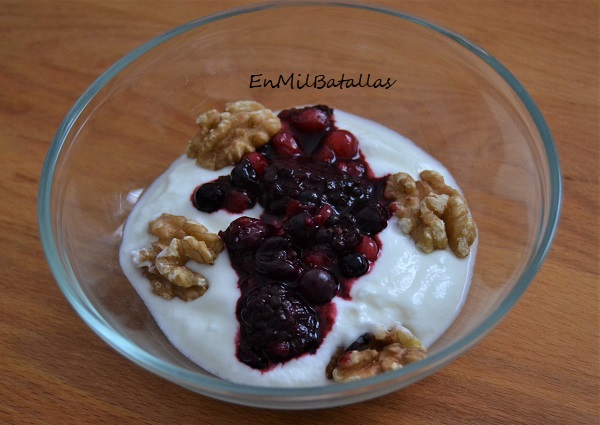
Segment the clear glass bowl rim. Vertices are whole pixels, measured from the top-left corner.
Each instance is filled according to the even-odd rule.
[[[143,368],[186,387],[208,395],[232,399],[236,394],[246,398],[245,404],[252,404],[251,397],[283,399],[307,397],[316,399],[347,392],[351,394],[399,382],[403,376],[410,376],[409,384],[427,376],[464,353],[495,327],[526,290],[543,262],[554,238],[559,220],[562,195],[561,172],[556,148],[548,127],[541,113],[531,97],[515,77],[496,59],[480,47],[458,33],[415,16],[393,9],[351,1],[336,1],[328,2],[291,0],[266,2],[232,9],[206,16],[174,28],[133,50],[107,69],[80,97],[66,116],[53,139],[43,166],[38,193],[38,222],[43,248],[52,272],[59,286],[80,317],[106,342],[117,351]],[[59,241],[55,238],[51,207],[52,203],[52,187],[57,164],[67,138],[79,116],[96,94],[113,78],[142,55],[165,42],[195,28],[232,17],[272,9],[299,6],[342,7],[384,14],[417,24],[440,34],[469,50],[490,66],[513,90],[531,116],[544,145],[550,180],[550,194],[548,215],[539,228],[533,254],[527,266],[509,295],[482,323],[467,334],[447,347],[419,362],[408,365],[402,369],[359,381],[328,386],[295,388],[272,388],[237,384],[210,377],[204,377],[164,361],[150,354],[116,332],[101,316],[87,299],[69,282],[78,283]]]

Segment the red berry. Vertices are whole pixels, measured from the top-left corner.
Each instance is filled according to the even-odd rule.
[[[334,161],[336,157],[334,151],[327,146],[321,146],[313,153],[312,157],[314,161],[325,163],[330,163]]]
[[[327,134],[324,141],[325,146],[327,146],[332,149],[338,159],[352,159],[358,154],[358,141],[353,134],[345,130],[335,130]]]
[[[285,207],[285,213],[287,214],[285,215],[289,217],[298,213],[302,211],[306,211],[307,210],[306,206],[299,201],[297,200],[292,200],[292,201],[288,203]]]
[[[241,213],[247,209],[251,208],[255,205],[256,199],[247,191],[242,189],[234,188],[226,195],[223,207],[233,213]]]
[[[253,152],[246,154],[244,158],[248,160],[256,171],[257,174],[260,178],[264,173],[265,168],[268,166],[268,162],[267,158],[263,155],[257,152]]]
[[[300,155],[302,152],[294,136],[291,132],[285,131],[280,131],[274,135],[271,143],[275,152],[278,156],[285,157]]]
[[[297,130],[308,133],[312,133],[325,131],[330,124],[330,121],[327,113],[320,109],[308,107],[301,110],[290,118],[290,122]]]
[[[345,353],[340,357],[338,361],[338,365],[345,366],[349,366],[353,365],[355,361],[356,360],[352,358],[352,351],[350,351]]]
[[[229,250],[255,250],[265,239],[275,235],[277,231],[277,228],[258,219],[242,216],[231,223],[225,231],[220,231],[219,235],[223,240]]]
[[[326,221],[334,212],[331,206],[325,203],[315,215],[313,218],[313,222],[315,225],[322,226],[324,225]]]
[[[371,262],[375,261],[377,259],[379,252],[379,248],[377,242],[369,236],[363,235],[360,243],[355,247],[355,251],[361,253]]]
[[[348,161],[346,162],[338,162],[337,165],[338,169],[354,177],[362,177],[366,171],[364,164],[360,161]]]

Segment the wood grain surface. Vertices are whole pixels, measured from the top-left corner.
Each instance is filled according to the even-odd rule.
[[[251,2],[245,1],[151,1],[115,0],[100,1],[0,0],[0,145],[2,160],[0,171],[0,265],[0,423],[17,424],[160,424],[164,423],[243,424],[451,424],[599,424],[599,201],[599,3],[595,1],[379,1],[450,27],[487,49],[523,83],[545,116],[556,142],[563,172],[564,194],[563,212],[555,243],[533,284],[510,314],[483,342],[438,373],[406,389],[375,400],[345,407],[305,412],[270,411],[237,406],[196,395],[138,368],[106,345],[81,321],[56,285],[42,251],[37,228],[36,195],[42,164],[53,136],[66,113],[81,94],[104,70],[132,49],[175,26],[216,11]]]

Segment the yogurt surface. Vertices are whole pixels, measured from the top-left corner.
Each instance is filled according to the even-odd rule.
[[[137,251],[150,245],[156,238],[147,232],[148,223],[164,213],[182,215],[201,223],[214,233],[227,228],[231,221],[241,216],[259,217],[263,210],[259,205],[238,215],[221,210],[210,214],[198,211],[192,204],[190,197],[196,187],[231,171],[232,167],[214,171],[197,167],[195,160],[182,155],[140,197],[126,222],[119,254],[122,269],[167,337],[177,349],[204,369],[226,380],[252,385],[290,387],[328,385],[332,382],[325,377],[325,369],[337,347],[347,347],[362,334],[401,325],[407,328],[428,347],[450,326],[464,303],[472,276],[477,242],[471,248],[471,253],[466,259],[459,259],[448,249],[427,254],[421,252],[410,237],[401,232],[395,217],[391,218],[387,227],[378,235],[382,245],[380,255],[370,271],[353,284],[349,301],[336,296],[332,301],[338,309],[333,327],[314,354],[306,354],[265,371],[253,369],[236,358],[236,340],[239,328],[235,310],[240,294],[237,284],[238,277],[231,266],[227,251],[223,251],[212,266],[189,262],[187,266],[208,278],[210,286],[204,295],[190,302],[178,299],[166,300],[152,293],[150,284],[134,260]],[[335,109],[335,120],[338,128],[349,130],[358,138],[362,152],[377,177],[402,171],[417,178],[420,172],[427,169],[435,170],[444,176],[448,185],[458,187],[451,175],[443,166],[408,139],[374,122]]]

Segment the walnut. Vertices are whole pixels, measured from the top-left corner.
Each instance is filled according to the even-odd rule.
[[[212,264],[218,255],[224,248],[224,244],[220,237],[216,234],[208,232],[207,228],[199,223],[182,216],[177,216],[166,213],[149,223],[149,233],[158,237],[158,244],[161,244],[163,249],[170,245],[172,239],[180,239],[184,241],[185,254],[198,263]]]
[[[267,143],[272,136],[281,129],[281,121],[273,112],[259,103],[252,101],[240,101],[226,104],[224,113],[220,113],[216,110],[211,110],[200,116],[196,122],[200,130],[191,140],[187,150],[187,155],[191,158],[195,158],[198,165],[211,170],[217,170],[226,166],[238,163],[244,155]]]
[[[158,241],[154,242],[151,248],[144,248],[136,252],[134,256],[134,262],[141,268],[145,268],[145,275],[150,280],[154,293],[166,299],[171,299],[176,296],[186,301],[195,299],[204,294],[208,287],[208,282],[205,277],[186,267],[186,263],[190,260],[203,264],[213,264],[217,256],[224,248],[224,243],[218,235],[211,233],[201,224],[182,216],[177,216],[165,213],[149,223],[148,229],[150,233],[158,237]]]
[[[458,257],[463,258],[469,255],[470,247],[475,241],[477,234],[477,228],[472,218],[465,200],[461,197],[457,196],[453,196],[448,200],[448,204],[444,214],[443,219],[446,224],[446,229],[448,236],[450,246],[452,250]]]
[[[391,330],[377,334],[365,334],[343,352],[337,351],[332,358],[327,370],[329,378],[339,382],[345,382],[357,380],[400,368],[408,364],[426,357],[427,352],[419,340],[406,329],[401,327],[396,327]]]
[[[428,253],[438,249],[445,249],[449,245],[452,251],[460,258],[468,256],[470,249],[477,235],[477,228],[462,194],[444,182],[443,176],[433,170],[426,170],[420,173],[421,180],[415,181],[409,174],[400,172],[389,177],[384,192],[385,197],[393,200],[400,227],[403,232],[410,235],[420,249],[424,252]]]

